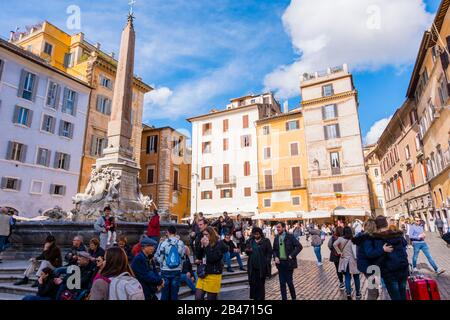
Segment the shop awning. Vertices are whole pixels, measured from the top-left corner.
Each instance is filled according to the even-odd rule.
[[[275,213],[274,215],[274,219],[287,220],[296,220],[302,218],[304,212],[287,212]]]
[[[252,220],[270,220],[274,219],[274,217],[275,213],[271,213],[265,212],[267,213],[262,213],[254,215],[252,218]]]
[[[315,219],[330,218],[331,216],[331,212],[327,211],[313,211],[311,212],[307,212],[303,214],[303,219]]]
[[[371,214],[362,209],[339,209],[334,211],[334,215],[337,216],[355,216],[364,217],[369,215]]]

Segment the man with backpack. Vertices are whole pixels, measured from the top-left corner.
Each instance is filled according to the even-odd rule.
[[[169,226],[167,233],[168,233],[168,237],[160,245],[157,250],[156,257],[161,267],[161,275],[164,281],[165,285],[162,291],[161,300],[169,300],[173,301],[178,300],[178,296],[182,266],[182,258],[185,252],[185,246],[183,242],[176,237],[177,230],[175,226]]]

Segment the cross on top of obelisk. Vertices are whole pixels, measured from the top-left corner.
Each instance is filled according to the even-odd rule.
[[[132,0],[128,3],[130,7],[129,15],[132,16],[133,16],[133,8],[136,3],[136,1],[134,0]]]

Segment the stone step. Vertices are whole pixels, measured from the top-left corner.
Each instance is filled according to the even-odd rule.
[[[249,289],[249,285],[245,284],[243,285],[239,285],[221,288],[221,293],[231,292],[236,291],[245,290]],[[195,296],[191,294],[187,295],[179,295],[179,300],[190,301],[191,301],[195,300]],[[219,300],[220,298],[220,293],[219,295]],[[181,293],[181,288],[180,291]]]
[[[11,294],[5,293],[0,293],[0,301],[15,301],[22,300],[24,296],[22,295]]]
[[[9,274],[0,274],[0,283],[13,283],[23,278],[23,273],[18,274],[14,274],[13,273]],[[37,281],[37,277],[32,277],[29,279],[29,283],[33,283],[36,279]]]
[[[15,286],[11,283],[0,283],[0,294],[6,293],[7,294],[11,294],[23,296],[28,295],[36,295],[38,290],[36,289],[38,288],[32,288],[31,285],[31,281],[28,285],[20,286]]]

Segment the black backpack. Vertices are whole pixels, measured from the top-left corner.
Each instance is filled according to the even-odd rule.
[[[448,232],[442,236],[442,238],[446,243],[450,245],[450,232]]]

